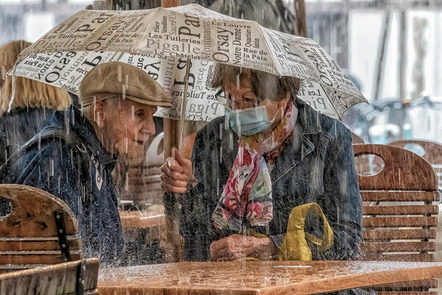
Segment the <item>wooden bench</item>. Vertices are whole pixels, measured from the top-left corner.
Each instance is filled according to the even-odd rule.
[[[352,143],[355,144],[363,144],[364,142],[362,138],[352,132],[351,134],[352,138]]]
[[[11,184],[1,184],[0,189],[0,196],[6,199],[11,203],[12,211],[7,215],[0,218],[0,273],[26,269],[38,266],[60,263],[73,260],[78,260],[82,258],[81,249],[81,240],[78,234],[78,226],[75,216],[68,206],[63,201],[44,191],[30,186]]]
[[[1,294],[27,295],[41,294],[50,295],[79,294],[98,294],[97,287],[98,278],[99,262],[97,258],[88,259],[72,262],[57,264],[57,265],[31,269],[8,273],[0,275],[0,290]]]
[[[439,200],[436,176],[430,164],[415,153],[398,147],[372,144],[357,144],[353,146],[355,154],[357,170],[367,171],[359,156],[368,154],[380,157],[384,163],[383,168],[378,174],[367,176],[359,175],[359,182],[363,203],[363,227],[362,260],[421,261],[434,261],[435,244],[438,208],[433,202]],[[428,288],[437,288],[437,279],[430,280],[412,281],[375,287],[381,294],[422,294],[428,294]]]
[[[413,151],[414,146],[412,145],[417,145],[417,148],[421,148],[424,153],[422,157],[426,160],[432,165],[439,183],[439,187],[442,188],[442,145],[436,142],[424,140],[402,140],[400,141],[391,142],[389,145],[395,146],[411,150]]]

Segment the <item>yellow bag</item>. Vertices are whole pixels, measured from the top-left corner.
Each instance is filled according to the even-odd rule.
[[[289,217],[286,234],[283,239],[277,258],[279,260],[291,260],[312,261],[312,254],[307,242],[308,241],[319,246],[320,251],[325,251],[331,247],[333,243],[333,231],[329,224],[320,207],[317,203],[310,203],[295,207],[291,212]],[[323,220],[323,235],[321,240],[315,236],[304,231],[305,221],[307,216],[310,211]]]

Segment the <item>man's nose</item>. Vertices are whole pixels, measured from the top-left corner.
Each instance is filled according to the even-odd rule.
[[[155,133],[155,124],[154,120],[152,116],[148,116],[150,117],[146,119],[141,130],[141,132],[145,135],[154,135]]]

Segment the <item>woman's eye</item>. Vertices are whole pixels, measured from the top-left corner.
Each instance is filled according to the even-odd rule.
[[[243,102],[247,102],[245,103],[256,105],[257,103],[256,99],[252,98],[245,98],[245,101]]]
[[[256,97],[251,95],[246,95],[248,96],[243,96],[243,99],[249,102],[256,102]]]

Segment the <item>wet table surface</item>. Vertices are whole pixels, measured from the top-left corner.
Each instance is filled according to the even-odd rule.
[[[442,277],[442,263],[422,262],[377,262],[355,261],[313,261],[309,262],[291,261],[236,261],[232,262],[186,262],[117,268],[100,269],[98,286],[100,294],[187,294],[308,294],[332,291],[395,282]]]
[[[163,206],[153,205],[146,210],[138,211],[120,211],[120,217],[122,225],[124,229],[136,229],[156,227],[165,225],[165,221],[164,208]]]

